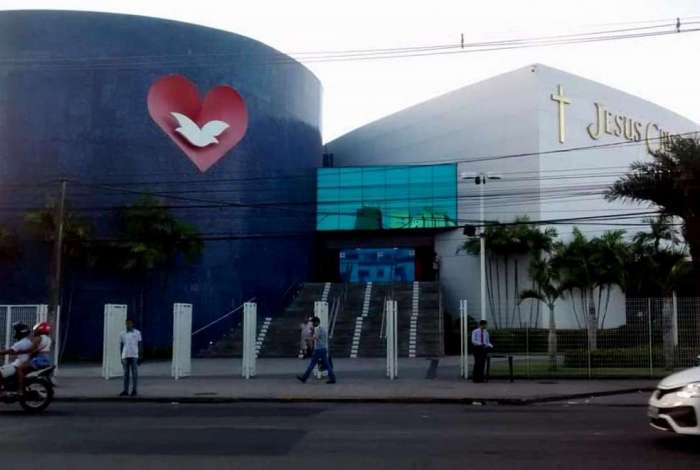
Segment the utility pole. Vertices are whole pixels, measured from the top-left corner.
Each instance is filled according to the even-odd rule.
[[[57,312],[61,301],[62,273],[62,262],[65,212],[65,206],[66,190],[67,184],[66,180],[61,180],[60,189],[60,197],[56,209],[55,220],[54,253],[53,259],[54,263],[49,295],[48,317],[47,319],[52,328],[52,337],[57,328],[56,322],[58,316]]]
[[[486,228],[484,210],[484,193],[485,185],[488,180],[502,180],[502,175],[489,172],[488,173],[482,172],[478,173],[468,172],[464,172],[460,174],[460,180],[468,180],[473,178],[475,184],[479,186],[479,219],[480,227],[479,231],[480,245],[480,312],[481,320],[486,320],[486,243],[485,232]]]

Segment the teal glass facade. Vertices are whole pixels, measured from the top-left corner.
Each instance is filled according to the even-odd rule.
[[[440,228],[457,226],[457,164],[442,164],[421,166],[394,166],[323,168],[317,170],[317,231],[341,230],[366,230]]]

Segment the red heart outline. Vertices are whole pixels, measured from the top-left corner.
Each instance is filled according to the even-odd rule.
[[[200,99],[197,86],[184,76],[172,74],[158,79],[149,89],[147,103],[150,116],[156,123],[180,148],[202,173],[206,171],[241,141],[246,132],[248,124],[248,114],[244,100],[235,89],[227,85],[217,85],[208,92],[203,102]],[[172,111],[184,114],[201,127],[212,120],[222,120],[230,126],[217,137],[220,142],[202,148],[191,145],[185,138],[175,131],[178,126],[176,119],[171,115]]]

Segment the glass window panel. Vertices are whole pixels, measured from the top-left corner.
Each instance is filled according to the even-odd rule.
[[[319,204],[317,214],[317,230],[339,230],[339,217],[335,214],[337,211],[337,206],[330,204]]]
[[[337,203],[339,199],[339,190],[337,187],[333,188],[321,188],[319,187],[317,191],[317,198],[319,204],[330,203]]]
[[[356,218],[358,206],[357,204],[351,204],[342,203],[337,205],[338,215],[338,230],[353,230],[355,227]]]
[[[433,167],[433,181],[436,182],[440,181],[445,182],[456,181],[456,165],[438,165]]]
[[[429,228],[454,226],[457,210],[457,197],[456,164],[429,166],[363,167],[324,169],[318,170],[318,207],[317,226],[318,230],[360,230],[414,228]]]
[[[364,169],[362,179],[362,199],[364,204],[376,207],[381,207],[382,203],[385,199],[386,167],[378,167],[376,168],[368,168]]]
[[[336,169],[319,169],[318,174],[318,188],[336,188],[339,186],[340,176],[340,172]]]

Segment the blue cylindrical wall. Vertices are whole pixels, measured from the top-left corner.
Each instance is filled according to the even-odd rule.
[[[142,285],[145,289],[145,312],[142,328],[147,346],[166,349],[171,344],[172,302],[191,302],[194,306],[194,327],[208,323],[254,295],[259,299],[261,312],[275,314],[286,290],[293,284],[310,276],[314,225],[314,169],[321,164],[320,116],[321,85],[306,68],[264,44],[235,34],[187,24],[144,17],[80,12],[21,11],[0,13],[0,223],[22,232],[21,215],[26,209],[45,205],[57,192],[56,178],[68,178],[68,199],[72,212],[94,220],[102,237],[114,231],[117,209],[134,200],[140,192],[159,193],[176,217],[195,225],[206,239],[203,258],[193,266],[174,259],[171,267],[149,275],[147,282],[136,285],[116,275],[68,273],[62,308],[71,311],[67,353],[96,358],[101,350],[102,304],[129,303],[132,311]],[[174,73],[184,75],[197,85],[201,94],[220,83],[232,86],[242,95],[248,109],[249,125],[244,139],[206,173],[201,173],[151,119],[145,103],[149,88],[159,77]],[[26,249],[19,269],[3,278],[0,302],[46,302],[47,293],[46,276],[48,247]],[[196,337],[195,349],[218,336],[232,324],[224,322]]]

